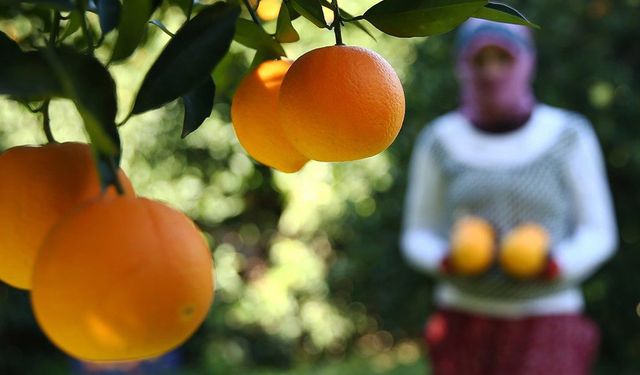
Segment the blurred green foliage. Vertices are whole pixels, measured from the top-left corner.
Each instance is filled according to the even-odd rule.
[[[404,82],[407,101],[407,120],[396,142],[384,154],[358,162],[330,164],[312,162],[297,174],[282,174],[254,163],[241,148],[228,121],[232,94],[253,58],[245,48],[233,43],[231,52],[213,73],[218,88],[213,117],[185,140],[180,139],[181,108],[176,104],[132,118],[122,129],[123,165],[139,194],[166,201],[194,218],[209,238],[216,264],[218,291],[207,322],[181,350],[188,373],[249,373],[249,367],[270,367],[259,375],[282,373],[293,366],[292,374],[423,373],[421,327],[432,308],[430,297],[432,281],[409,268],[399,254],[398,240],[408,161],[417,132],[433,118],[456,107],[457,90],[452,63],[452,34],[426,39],[400,40],[376,34],[376,42],[354,27],[345,29],[345,42],[374,48],[392,63]],[[640,239],[640,197],[636,188],[640,183],[640,133],[633,128],[640,117],[640,23],[640,0],[543,1],[510,2],[543,28],[535,33],[540,53],[536,89],[540,101],[581,112],[592,120],[604,148],[620,226],[621,246],[615,258],[584,286],[589,311],[603,330],[600,374],[640,372],[640,325],[637,313],[640,253],[636,253]],[[35,324],[26,293],[0,286],[0,374],[40,374],[65,373],[68,359],[48,342]],[[146,71],[169,38],[153,27],[148,34],[145,47],[125,63],[109,68],[116,79],[122,119]],[[0,103],[0,150],[16,144],[45,142],[38,118],[16,103],[2,99]],[[53,132],[59,140],[85,139],[78,114],[69,102],[54,100],[51,112]],[[331,44],[334,37],[301,19],[295,21],[304,42],[286,46],[289,57],[296,57],[314,47]],[[37,26],[21,16],[0,23],[0,30],[26,36]],[[170,30],[176,30],[183,20],[176,8],[165,6],[161,18]],[[373,1],[357,0],[342,5],[354,15],[365,10]],[[335,364],[316,367],[323,360]]]

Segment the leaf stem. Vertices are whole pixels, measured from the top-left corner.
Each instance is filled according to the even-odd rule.
[[[53,11],[53,16],[52,27],[49,38],[48,43],[51,47],[55,47],[56,42],[59,35],[60,27],[60,22],[62,18],[60,13],[57,11]]]
[[[338,4],[338,0],[332,0],[332,3],[334,15],[334,20],[332,26],[334,29],[335,37],[336,41],[336,45],[344,45],[342,37],[342,34],[341,29],[342,21],[340,13],[340,9]]]
[[[352,18],[343,18],[343,21],[346,22],[354,22],[358,21],[363,20],[365,19],[363,15],[359,15],[361,16],[356,16]]]
[[[243,2],[248,10],[250,14],[253,21],[258,25],[262,27],[261,23],[255,11],[249,2],[249,0],[243,0]]]
[[[87,50],[90,55],[93,55],[94,49],[93,37],[87,23],[85,12],[86,10],[83,3],[83,0],[77,0],[76,3],[78,9],[80,13],[80,20],[82,32],[86,42],[87,46]]]
[[[48,143],[58,143],[55,139],[51,130],[50,124],[50,120],[49,109],[50,99],[46,99],[43,103],[40,109],[43,115],[42,123],[43,129],[47,139]]]
[[[113,157],[109,157],[108,160],[108,165],[111,172],[114,177],[113,185],[116,189],[118,195],[124,195],[125,193],[124,189],[120,181],[118,172],[118,168],[115,163]]]
[[[166,28],[166,26],[159,21],[160,20],[150,20],[149,23],[152,24],[157,27],[162,31],[169,36],[173,38],[176,35]]]

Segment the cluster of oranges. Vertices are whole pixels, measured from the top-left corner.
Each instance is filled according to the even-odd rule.
[[[368,49],[354,46],[337,45],[315,49],[306,53],[294,62],[283,60],[265,61],[246,76],[240,84],[233,99],[231,117],[236,134],[240,143],[253,158],[266,165],[284,172],[296,172],[310,160],[333,162],[357,160],[378,154],[388,147],[398,135],[404,118],[405,100],[401,82],[390,64],[379,55]]]
[[[206,240],[191,220],[180,212],[158,202],[136,196],[130,182],[120,169],[118,177],[125,193],[119,195],[114,187],[102,190],[89,145],[77,143],[52,143],[40,147],[21,146],[10,149],[0,155],[0,175],[4,177],[0,189],[0,279],[15,287],[30,291],[32,306],[37,322],[51,341],[68,354],[81,359],[102,361],[150,358],[162,354],[185,341],[203,321],[213,300],[214,284],[212,259]]]
[[[543,227],[535,223],[526,223],[514,228],[501,239],[498,252],[498,263],[506,274],[518,279],[528,279],[540,275],[544,270],[548,256],[549,246],[549,235]],[[482,274],[490,268],[495,260],[497,239],[493,227],[484,219],[477,217],[464,217],[455,224],[451,234],[451,251],[450,258],[453,271],[459,274],[469,276]]]

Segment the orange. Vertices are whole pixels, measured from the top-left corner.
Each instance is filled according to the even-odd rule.
[[[489,269],[494,260],[495,236],[492,226],[482,218],[469,216],[461,219],[455,225],[451,234],[451,251],[450,258],[453,269],[456,273],[469,276],[481,274]]]
[[[194,223],[182,213],[156,201],[128,196],[99,198],[74,211],[55,226],[44,241],[35,265],[31,298],[36,319],[42,329],[55,345],[73,357],[94,361],[108,361],[150,358],[164,353],[178,346],[191,336],[205,318],[213,300],[214,283],[212,258],[206,241]]]
[[[502,242],[499,259],[501,266],[506,273],[517,278],[532,278],[542,273],[546,264],[549,248],[549,236],[546,230],[541,226],[534,223],[527,223],[515,228],[506,235]]]
[[[295,147],[309,159],[321,161],[350,161],[375,155],[383,151],[393,142],[400,130],[405,112],[405,99],[401,82],[390,64],[374,51],[359,47],[336,45],[312,50],[295,61],[283,81],[280,94],[279,117],[285,132]]]
[[[270,21],[274,20],[278,17],[282,1],[283,0],[261,0],[257,8],[257,15],[264,21]]]
[[[239,142],[254,159],[266,165],[284,172],[295,172],[301,169],[308,160],[291,143],[286,136],[278,119],[278,97],[282,81],[291,65],[291,61],[277,60],[264,62],[245,77],[240,84],[233,98],[231,110],[232,123]]]
[[[0,175],[2,179],[0,186],[0,279],[17,288],[29,289],[31,285],[31,277],[33,264],[42,241],[52,226],[68,211],[82,202],[101,195],[101,187],[89,146],[81,143],[53,143],[42,146],[19,146],[10,149],[0,155]],[[129,193],[133,195],[133,188],[124,173],[120,170],[120,182]],[[110,194],[115,195],[115,189],[110,188]]]

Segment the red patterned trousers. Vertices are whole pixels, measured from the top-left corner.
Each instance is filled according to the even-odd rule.
[[[577,314],[550,315],[513,319],[493,318],[448,310],[440,310],[429,318],[424,331],[428,351],[434,375],[588,375],[597,354],[599,339],[599,331],[596,325],[583,315]]]

